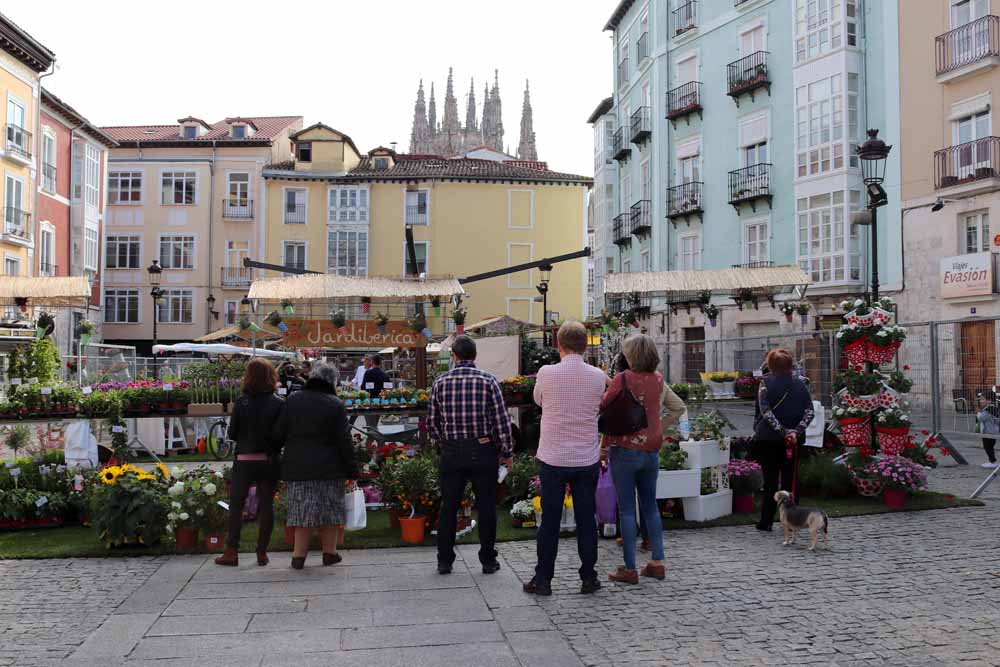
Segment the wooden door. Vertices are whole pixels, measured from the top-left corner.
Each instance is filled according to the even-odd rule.
[[[963,396],[972,404],[977,392],[990,392],[997,381],[996,368],[995,321],[963,322],[961,329],[960,358]]]
[[[684,375],[684,382],[691,384],[701,384],[700,373],[705,372],[705,327],[684,328],[684,351],[683,355]]]

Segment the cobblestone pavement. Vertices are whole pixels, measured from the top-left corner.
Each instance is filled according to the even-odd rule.
[[[62,658],[70,665],[156,664],[325,665],[637,665],[1000,665],[1000,485],[998,481],[985,493],[986,507],[835,519],[831,524],[831,550],[810,553],[801,545],[781,547],[779,533],[765,535],[744,527],[667,532],[667,581],[645,581],[638,586],[608,584],[594,597],[579,596],[574,542],[562,541],[553,598],[532,598],[519,591],[534,565],[534,543],[501,544],[504,569],[489,578],[478,573],[474,547],[463,547],[453,576],[435,575],[433,549],[400,549],[348,552],[342,565],[322,569],[313,553],[304,573],[287,569],[288,554],[275,554],[271,567],[217,568],[205,557],[0,562],[0,664],[50,665]],[[933,471],[934,487],[968,496],[986,472],[970,466]],[[612,541],[601,541],[600,573],[612,570],[620,556]],[[983,455],[970,446],[964,453],[977,463]]]

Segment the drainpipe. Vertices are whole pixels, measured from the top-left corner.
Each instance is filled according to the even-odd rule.
[[[78,125],[70,129],[70,162],[69,167],[70,179],[69,204],[68,245],[69,250],[68,257],[67,275],[72,276],[74,264],[73,261],[73,243],[74,239],[73,230],[73,194],[72,190],[73,184],[73,148],[76,131],[83,127],[83,122]],[[67,320],[67,335],[66,340],[73,341],[74,335],[72,317]],[[89,312],[90,302],[92,295],[88,297],[87,304],[87,312]],[[74,350],[69,349],[69,354],[73,356]]]
[[[39,201],[37,158],[41,153],[41,145],[42,139],[40,115],[41,108],[42,79],[55,73],[55,61],[53,60],[48,71],[40,74],[38,78],[38,88],[35,106],[35,121],[34,125],[35,137],[35,152],[36,160],[35,179],[33,197],[33,207],[34,221],[32,226],[35,233],[32,249],[33,255],[28,276],[41,275],[37,268],[38,255],[35,251],[40,228],[38,219]]]
[[[214,240],[213,225],[214,217],[213,213],[214,207],[214,182],[217,147],[217,141],[212,141],[212,158],[209,165],[210,175],[210,194],[208,228],[208,247],[207,278],[208,294],[212,295],[213,279],[213,259]],[[206,334],[212,332],[212,315],[206,301],[203,305],[206,313]],[[222,306],[224,310],[225,305],[223,299]]]

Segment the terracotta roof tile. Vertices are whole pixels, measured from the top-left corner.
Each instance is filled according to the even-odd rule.
[[[591,177],[552,171],[489,160],[467,158],[447,159],[436,156],[428,156],[398,155],[393,166],[387,169],[375,169],[369,157],[363,157],[359,165],[349,173],[348,177],[372,177],[391,180],[400,179],[445,178],[497,180],[516,180],[589,184],[593,181]]]
[[[227,140],[234,143],[245,141],[254,142],[273,139],[289,126],[302,120],[302,116],[276,116],[274,117],[239,117],[241,122],[252,122],[257,129],[253,136],[245,139],[235,139],[230,137],[230,126],[225,120],[210,124],[211,130],[195,139],[184,139],[181,135],[181,124],[163,125],[115,126],[100,128],[118,142],[140,142],[144,143],[185,141],[194,143],[218,140]]]

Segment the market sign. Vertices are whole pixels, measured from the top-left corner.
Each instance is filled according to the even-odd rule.
[[[313,348],[359,347],[380,348],[390,347],[405,348],[418,348],[427,345],[427,340],[418,332],[414,331],[406,324],[399,322],[389,322],[381,334],[375,321],[348,321],[340,330],[330,320],[302,320],[289,318],[285,320],[288,330],[281,340],[284,345],[295,348]]]
[[[959,298],[964,297],[987,296],[993,293],[993,270],[992,253],[986,252],[940,259],[940,298]]]

